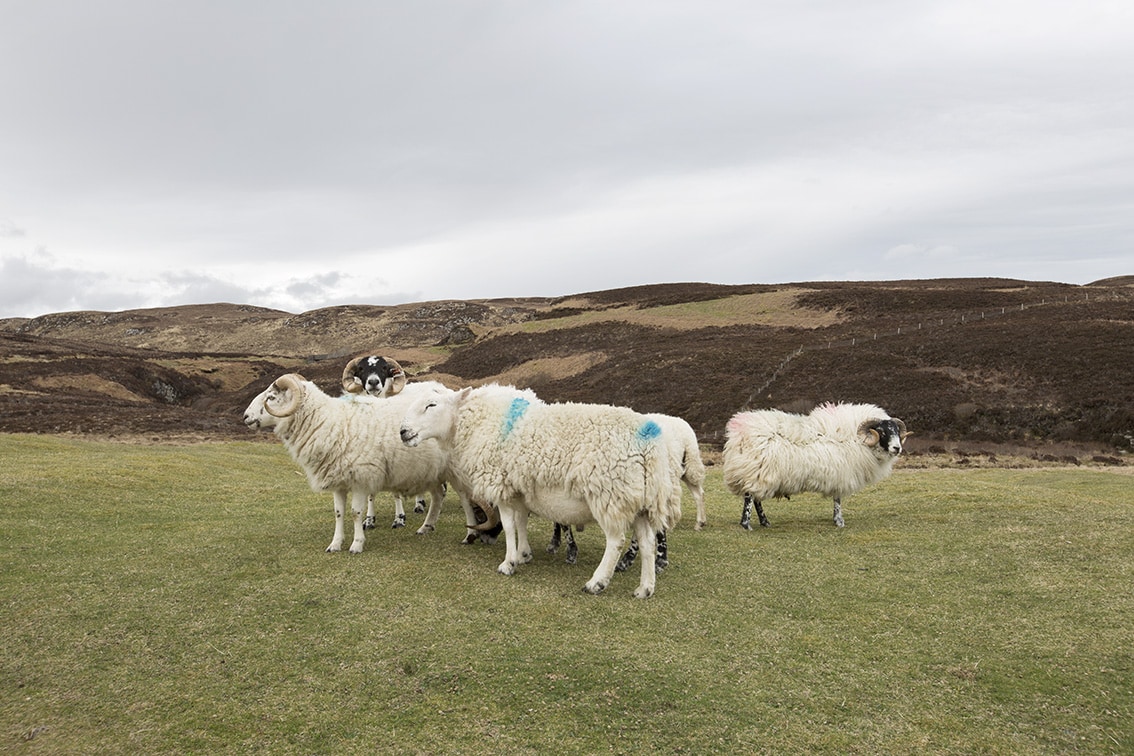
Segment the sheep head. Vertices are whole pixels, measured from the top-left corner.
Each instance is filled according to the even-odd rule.
[[[401,392],[406,384],[406,375],[400,364],[391,358],[369,355],[364,355],[352,359],[344,369],[341,382],[344,390],[351,394],[370,393],[369,376],[377,376],[382,390],[376,396],[392,396]]]
[[[886,451],[895,456],[902,452],[902,443],[909,434],[903,421],[896,418],[873,418],[865,421],[859,426],[858,433],[867,447],[873,448],[878,447],[885,437]]]
[[[267,396],[264,404],[267,412],[275,417],[282,418],[291,416],[297,411],[303,398],[304,391],[303,376],[294,373],[282,376],[275,381],[272,386],[272,392]]]

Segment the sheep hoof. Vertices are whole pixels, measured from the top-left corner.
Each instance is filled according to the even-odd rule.
[[[633,597],[640,599],[646,599],[651,597],[654,593],[654,586],[639,586],[633,593]]]
[[[433,525],[423,524],[416,532],[417,535],[424,535],[433,532],[435,528]]]
[[[515,572],[515,565],[507,561],[505,561],[498,566],[497,570],[500,574],[505,575],[512,576]]]
[[[740,526],[741,524],[742,529],[746,530],[751,531],[752,529],[751,523],[741,523]]]
[[[413,511],[420,514],[425,512],[425,501],[422,499],[417,499]]]
[[[329,553],[341,551],[341,542],[333,542],[324,550]]]
[[[364,548],[364,541],[354,541],[349,549],[349,553],[357,554],[362,553]]]
[[[376,525],[376,518],[373,516],[368,516],[364,519],[363,526],[363,530],[370,530],[375,529]]]
[[[595,581],[590,581],[584,587],[584,592],[593,595],[597,595],[603,592],[607,586],[606,583]]]
[[[576,563],[578,551],[576,546],[572,546],[568,548],[566,556],[566,563],[572,565]]]

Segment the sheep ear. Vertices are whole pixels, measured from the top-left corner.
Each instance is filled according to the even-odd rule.
[[[356,367],[366,356],[359,356],[350,361],[344,369],[341,381],[343,390],[353,394],[361,393],[363,389],[362,381],[354,374]]]

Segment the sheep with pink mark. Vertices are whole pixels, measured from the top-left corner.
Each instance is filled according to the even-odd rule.
[[[733,494],[744,496],[740,526],[750,530],[753,505],[762,527],[770,526],[761,503],[767,499],[807,492],[818,493],[834,499],[833,519],[836,526],[843,527],[842,499],[888,477],[908,435],[905,423],[872,404],[825,403],[805,415],[772,410],[745,411],[736,414],[727,422],[722,464],[724,483]]]

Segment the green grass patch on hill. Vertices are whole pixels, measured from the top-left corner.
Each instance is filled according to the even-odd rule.
[[[602,552],[597,526],[580,533],[579,565],[545,553],[550,523],[532,519],[535,560],[510,578],[495,573],[504,545],[459,546],[464,520],[451,493],[435,534],[393,529],[389,496],[380,496],[380,522],[361,555],[324,553],[334,527],[330,496],[311,493],[280,445],[252,443],[138,446],[5,434],[0,439],[0,751],[23,753],[692,753],[1131,753],[1134,749],[1134,487],[1130,475],[1101,470],[905,470],[845,502],[846,529],[830,524],[830,503],[812,495],[767,503],[772,528],[745,532],[738,527],[739,506],[710,467],[707,530],[694,532],[692,505],[670,539],[671,563],[647,602],[631,598],[637,575],[617,575],[604,596],[580,592]]]

